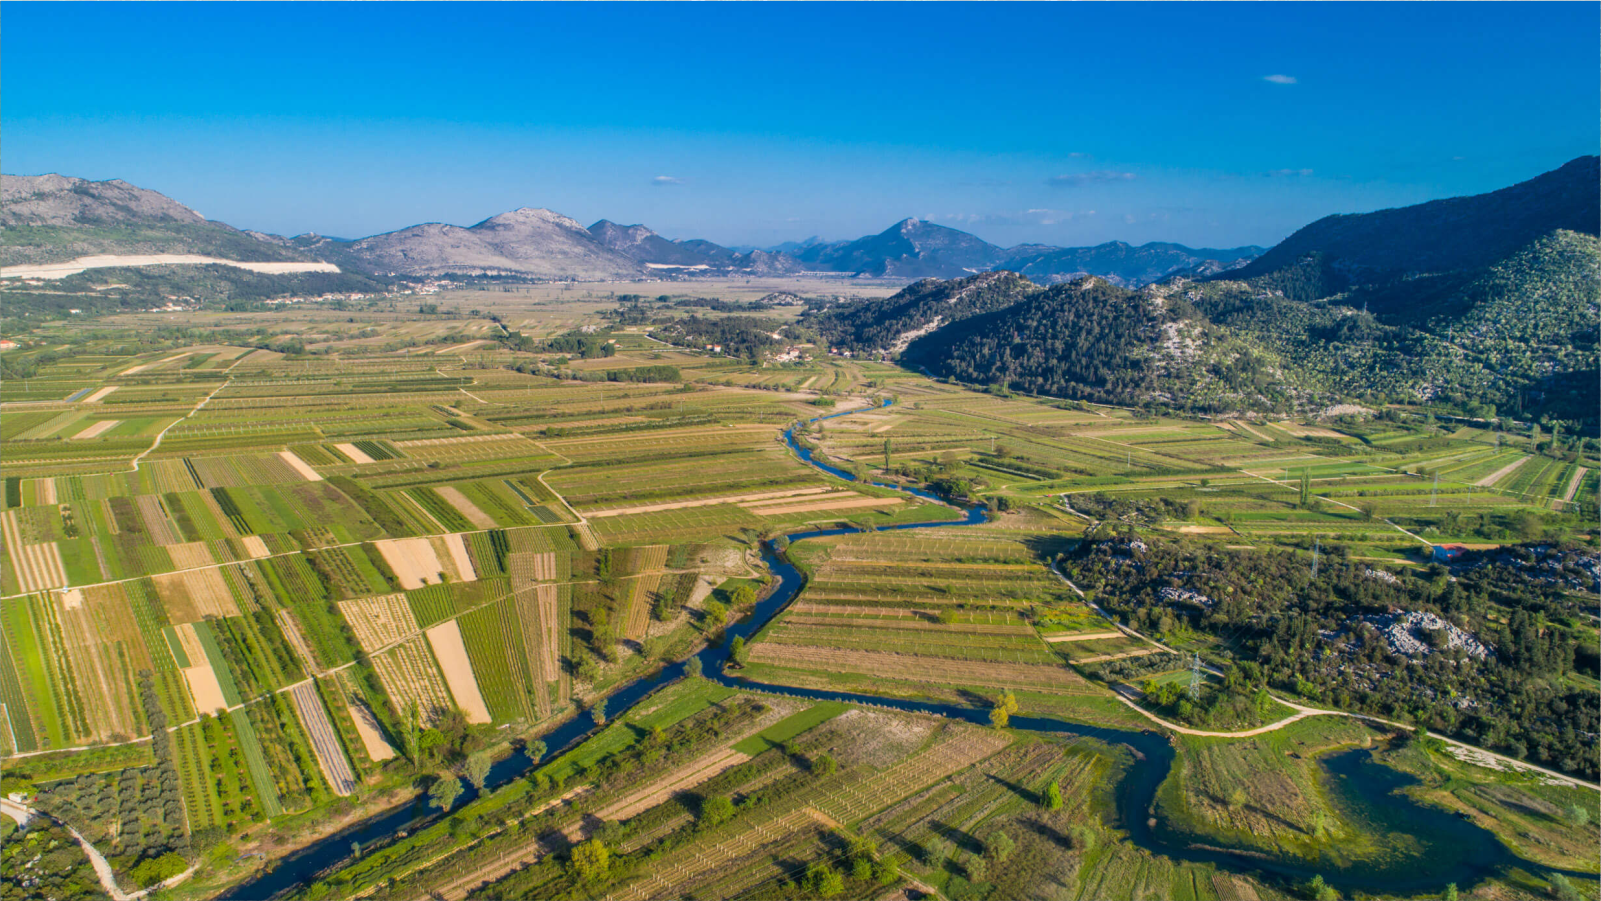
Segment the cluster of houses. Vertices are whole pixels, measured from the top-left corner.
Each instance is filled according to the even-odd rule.
[[[798,363],[808,361],[812,359],[811,355],[805,351],[812,345],[791,345],[785,347],[783,351],[775,354],[771,358],[773,362],[784,363]]]
[[[317,296],[292,297],[268,299],[262,302],[269,305],[292,304],[311,302],[320,302],[357,301],[385,295],[375,295],[353,292],[330,293]],[[398,292],[408,294],[414,292],[408,291]],[[434,293],[432,292],[418,292],[422,293]]]

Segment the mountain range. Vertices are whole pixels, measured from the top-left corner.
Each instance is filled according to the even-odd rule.
[[[195,211],[160,194],[119,180],[95,182],[47,173],[41,176],[0,176],[0,264],[11,265],[61,262],[93,254],[189,253],[247,262],[305,261],[313,258],[292,248],[261,240],[258,236],[206,218]]]
[[[351,241],[305,233],[292,238],[238,229],[206,218],[166,196],[118,180],[97,182],[57,175],[15,176],[3,176],[6,209],[0,211],[0,265],[56,263],[96,254],[198,254],[236,261],[324,261],[347,271],[380,278],[458,275],[499,275],[541,279],[595,280],[671,276],[824,272],[894,279],[953,278],[996,268],[1012,269],[1048,283],[1093,273],[1119,285],[1138,286],[1199,267],[1221,270],[1258,256],[1263,248],[1193,249],[1175,244],[1153,243],[1135,247],[1118,241],[1081,249],[1028,244],[1004,249],[959,230],[918,219],[905,219],[880,233],[848,241],[827,242],[816,238],[764,248],[730,248],[700,239],[670,240],[641,224],[623,225],[603,219],[586,228],[573,219],[546,209],[524,208],[496,215],[469,227],[431,222]]]
[[[1599,417],[1597,320],[1601,317],[1601,159],[1589,156],[1504,190],[1364,214],[1332,216],[1312,223],[1261,256],[1225,272],[1192,271],[1132,290],[1093,275],[1048,286],[1010,271],[987,272],[949,281],[923,280],[888,298],[846,303],[810,314],[805,321],[839,351],[892,358],[968,383],[1109,403],[1166,405],[1203,412],[1316,410],[1344,401],[1441,403],[1474,415],[1547,416],[1593,426]]]
[[[118,268],[121,301],[85,282],[66,291],[7,291],[8,312],[59,305],[125,307],[170,296],[204,296],[230,303],[295,293],[372,290],[402,277],[478,274],[547,279],[621,279],[683,275],[820,271],[917,281],[890,298],[841,304],[808,313],[804,321],[838,351],[892,358],[965,382],[1089,400],[1212,411],[1312,409],[1345,401],[1441,403],[1476,416],[1501,411],[1594,424],[1599,416],[1597,319],[1601,317],[1601,159],[1591,155],[1504,190],[1367,213],[1329,216],[1305,226],[1273,248],[1193,249],[1176,244],[997,247],[963,231],[906,218],[879,234],[837,243],[813,239],[765,249],[724,247],[708,241],[668,239],[645,227],[602,220],[589,227],[546,209],[515,209],[468,227],[431,223],[351,241],[310,234],[288,237],[243,231],[209,219],[164,196],[121,181],[93,182],[55,175],[1,178],[0,264],[54,263],[93,254],[197,254],[233,262],[333,262],[339,273],[270,274],[223,266]]]

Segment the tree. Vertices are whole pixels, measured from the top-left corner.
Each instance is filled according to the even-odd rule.
[[[730,659],[737,665],[742,667],[746,664],[748,657],[748,652],[744,638],[740,636],[735,636],[730,643]]]
[[[702,665],[698,656],[692,656],[685,662],[685,676],[690,679],[697,679],[701,677],[702,673]]]
[[[1458,889],[1455,882],[1447,884],[1442,896],[1443,901],[1458,901]]]
[[[724,796],[716,796],[706,799],[702,802],[697,824],[698,828],[712,828],[732,818],[735,812],[735,808],[731,798]]]
[[[466,772],[468,780],[478,792],[483,792],[491,767],[491,760],[489,755],[485,750],[471,754],[468,758],[466,764]]]
[[[410,700],[407,705],[405,712],[405,732],[404,737],[406,756],[414,768],[419,765],[420,737],[420,712],[416,700]]]
[[[1063,806],[1063,798],[1058,780],[1052,780],[1047,786],[1044,794],[1043,805],[1044,808],[1052,811],[1061,809]]]
[[[610,851],[600,839],[591,839],[575,846],[571,853],[571,866],[574,874],[581,882],[590,883],[601,881],[609,876],[610,858]]]
[[[884,464],[884,469],[887,473],[891,469],[892,461],[892,438],[885,437],[883,448]]]
[[[989,721],[993,728],[1000,729],[1008,728],[1010,715],[1004,707],[998,704],[989,712]]]
[[[853,879],[864,881],[874,877],[877,852],[877,844],[870,839],[842,833],[848,842],[847,857],[851,864],[851,875]]]
[[[810,768],[815,775],[827,777],[832,775],[838,771],[838,763],[833,757],[826,753],[821,753],[811,760]]]
[[[590,711],[597,725],[603,725],[606,721],[606,698],[602,697],[595,700],[590,707]]]
[[[865,881],[873,878],[874,866],[873,861],[869,859],[853,858],[851,861],[851,877],[856,880],[861,881]]]
[[[454,774],[442,773],[438,777],[429,791],[430,802],[444,811],[449,811],[463,791],[460,781]]]
[[[1583,901],[1584,895],[1563,875],[1559,873],[1553,873],[1549,880],[1551,895],[1559,901]]]
[[[802,882],[803,888],[809,896],[821,898],[830,898],[843,891],[844,885],[842,876],[826,863],[818,862],[809,866]]]
[[[970,882],[977,883],[983,882],[987,873],[986,859],[978,854],[970,854],[964,866],[967,878]]]
[[[527,744],[526,751],[528,758],[536,763],[544,757],[547,751],[547,746],[545,742],[537,740]]]
[[[721,626],[725,622],[728,611],[727,605],[715,600],[708,600],[704,607],[705,618],[708,624],[713,627]]]
[[[1339,893],[1326,883],[1320,874],[1314,876],[1308,885],[1308,892],[1315,901],[1337,901]]]
[[[736,609],[752,605],[756,600],[756,590],[752,585],[743,584],[734,589],[730,597],[730,606]]]
[[[1015,844],[1005,832],[996,831],[985,844],[985,854],[989,859],[998,864],[1004,863],[1015,849]]]

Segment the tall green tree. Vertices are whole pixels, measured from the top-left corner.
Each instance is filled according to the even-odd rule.
[[[434,783],[429,792],[430,803],[444,811],[449,811],[463,791],[459,778],[451,773],[441,773]]]
[[[466,774],[469,782],[479,793],[484,790],[491,767],[492,761],[487,751],[480,751],[469,755],[466,764]]]

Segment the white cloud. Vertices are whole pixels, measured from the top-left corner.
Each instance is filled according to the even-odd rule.
[[[1137,176],[1131,172],[1121,172],[1109,170],[1098,170],[1089,172],[1058,175],[1047,180],[1047,184],[1057,187],[1076,187],[1093,182],[1109,182],[1134,180]]]
[[[1313,175],[1313,170],[1309,168],[1303,168],[1301,169],[1282,169],[1270,170],[1262,174],[1268,177],[1305,177]]]
[[[685,184],[684,179],[677,177],[665,175],[658,175],[652,179],[652,184],[659,187],[672,186],[677,186]]]
[[[1263,76],[1263,80],[1271,83],[1283,85],[1293,85],[1298,83],[1298,79],[1290,75],[1280,74],[1272,74]]]
[[[1076,211],[1041,208],[1033,208],[1024,210],[1003,211],[987,213],[953,213],[929,217],[930,220],[936,220],[959,223],[967,226],[986,225],[1015,226],[1053,226],[1069,221],[1078,216],[1093,215],[1093,211]]]

